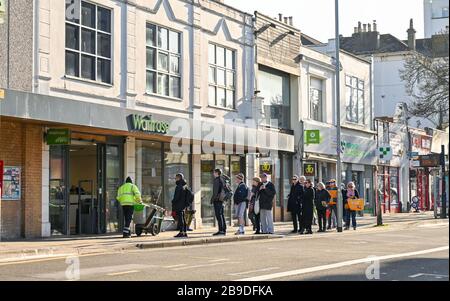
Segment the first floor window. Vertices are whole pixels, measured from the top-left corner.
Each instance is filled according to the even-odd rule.
[[[346,87],[346,117],[347,121],[360,124],[364,124],[364,92],[365,86],[364,81],[352,76],[346,76],[346,83],[345,81]]]
[[[315,78],[311,78],[310,83],[310,118],[317,121],[322,122],[323,122],[323,103],[322,94],[323,96],[322,89],[322,80]]]
[[[235,97],[235,64],[234,59],[235,55],[235,51],[213,44],[209,44],[209,63],[208,70],[209,92],[209,105],[233,109],[235,105],[234,103]]]
[[[111,35],[111,10],[100,6],[95,5],[89,2],[80,0],[66,0],[65,49],[65,65],[66,75],[97,81],[110,84],[112,82],[111,69],[111,58],[112,54]]]
[[[180,45],[180,33],[152,24],[147,24],[146,29],[146,89],[148,93],[179,98],[181,97],[181,83],[180,62],[181,58]]]

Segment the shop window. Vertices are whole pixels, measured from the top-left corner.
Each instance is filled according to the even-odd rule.
[[[163,27],[148,23],[146,26],[146,89],[147,93],[177,98],[181,98],[181,68],[180,64],[181,58],[180,33]]]
[[[290,129],[290,78],[289,74],[265,67],[261,66],[260,65],[258,73],[258,88],[261,92],[260,95],[263,99],[263,112],[262,121],[265,126],[276,127],[286,129]]]
[[[91,3],[86,1],[74,0],[66,0],[66,10],[65,39],[66,50],[65,55],[65,71],[67,75],[109,84],[112,83],[111,70],[112,58],[111,10]]]
[[[158,142],[137,140],[136,143],[136,184],[141,190],[142,198],[144,202],[156,204],[156,205],[166,207],[163,197],[163,175],[162,144]]]
[[[364,124],[364,110],[365,112],[364,103],[364,97],[365,82],[355,77],[346,75],[345,86],[346,84],[346,118],[348,122],[360,124]]]
[[[235,60],[235,51],[213,44],[209,44],[209,64],[208,68],[209,88],[209,95],[208,97],[209,105],[232,109],[235,107],[235,79],[236,75]]]

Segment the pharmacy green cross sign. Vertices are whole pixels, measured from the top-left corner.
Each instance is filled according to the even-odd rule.
[[[306,130],[305,132],[306,140],[306,144],[320,144],[320,130]]]
[[[382,146],[378,147],[378,155],[380,160],[382,160],[387,161],[392,160],[393,155],[392,148],[392,147],[388,145],[389,146]]]

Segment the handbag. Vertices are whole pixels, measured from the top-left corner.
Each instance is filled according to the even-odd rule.
[[[260,212],[260,205],[259,196],[258,196],[255,201],[254,208],[253,210],[255,214],[259,214]]]
[[[352,199],[349,199],[348,202],[348,206],[350,210],[355,211],[363,211],[364,209],[364,199],[360,198],[356,198]]]

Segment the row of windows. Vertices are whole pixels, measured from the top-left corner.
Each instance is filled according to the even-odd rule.
[[[66,75],[90,80],[108,84],[112,84],[112,17],[111,10],[82,0],[66,0],[66,16],[65,65]],[[152,24],[146,24],[146,93],[177,98],[181,98],[181,34],[177,32],[164,27]],[[235,61],[235,51],[213,44],[209,44],[209,105],[233,109],[235,105],[235,80],[236,76]]]

